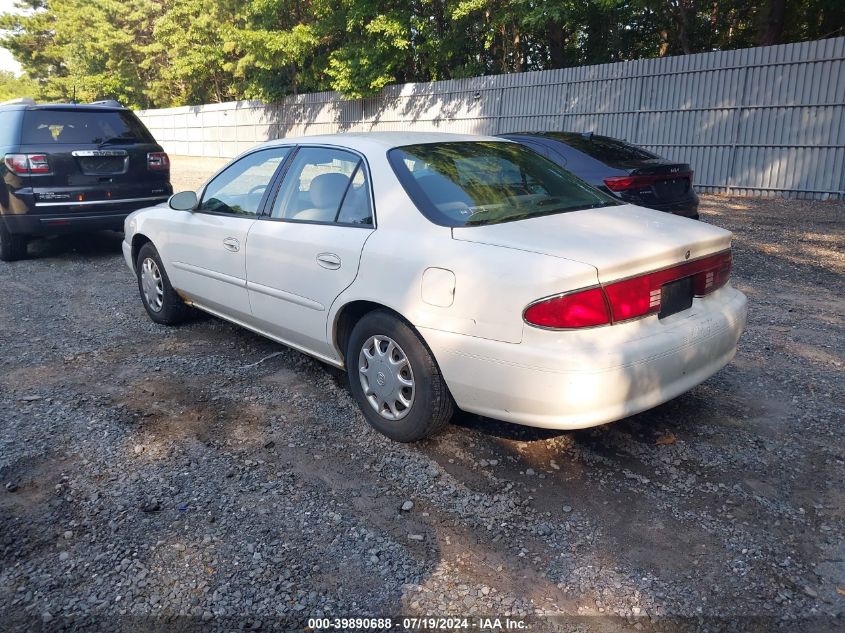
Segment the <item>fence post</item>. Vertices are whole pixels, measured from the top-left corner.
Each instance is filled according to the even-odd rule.
[[[732,195],[734,178],[733,178],[736,161],[737,147],[746,97],[746,93],[748,82],[749,69],[746,65],[742,72],[742,83],[739,100],[735,108],[736,118],[731,140],[728,172],[726,175],[726,192],[729,196]]]

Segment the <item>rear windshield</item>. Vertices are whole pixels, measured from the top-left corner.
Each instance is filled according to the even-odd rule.
[[[545,158],[524,146],[509,142],[477,141],[408,145],[389,151],[389,159],[397,176],[414,202],[429,219],[438,224],[455,227],[492,224],[572,211],[614,205],[615,201]]]
[[[103,144],[155,143],[154,139],[133,113],[124,111],[64,110],[43,109],[25,111],[21,144]]]
[[[650,160],[660,157],[648,151],[636,146],[617,139],[589,134],[576,134],[549,134],[548,136],[560,140],[571,147],[588,155],[608,165],[633,161]]]

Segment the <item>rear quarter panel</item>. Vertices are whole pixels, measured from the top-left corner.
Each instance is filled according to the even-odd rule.
[[[364,300],[384,305],[396,311],[418,328],[427,328],[514,343],[520,342],[523,328],[522,313],[528,304],[542,297],[597,283],[597,270],[590,265],[541,254],[453,239],[451,228],[433,224],[417,209],[396,178],[386,156],[369,156],[376,210],[377,227],[364,246],[356,280],[333,302],[328,319],[328,340],[333,340],[337,316],[344,306],[353,301]],[[454,298],[449,306],[434,305],[423,300],[423,276],[430,267],[454,272]]]

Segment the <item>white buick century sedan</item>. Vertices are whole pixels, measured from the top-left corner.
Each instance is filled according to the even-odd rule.
[[[428,133],[372,133],[306,137],[268,142],[240,155],[210,179],[199,192],[179,192],[166,204],[135,212],[126,219],[123,248],[127,263],[136,275],[143,305],[154,322],[176,325],[196,307],[348,371],[352,393],[370,424],[395,441],[415,441],[436,431],[449,421],[454,407],[514,423],[557,429],[577,429],[613,421],[665,402],[707,379],[731,360],[746,319],[746,297],[728,283],[731,266],[731,233],[711,225],[617,202],[526,147],[498,138]]]

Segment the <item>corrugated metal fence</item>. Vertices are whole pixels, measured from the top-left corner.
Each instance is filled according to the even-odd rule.
[[[187,155],[231,157],[261,141],[282,137],[345,131],[416,130],[493,134],[511,131],[554,130],[587,131],[622,138],[673,159],[689,162],[695,170],[698,189],[738,194],[845,199],[845,37],[812,42],[527,73],[389,86],[377,97],[360,100],[343,100],[331,92],[292,96],[277,104],[239,102],[146,111],[138,113],[168,152]]]

